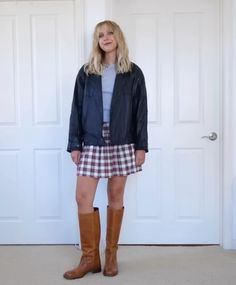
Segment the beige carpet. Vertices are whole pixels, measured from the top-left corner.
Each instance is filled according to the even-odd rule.
[[[104,277],[102,273],[94,274],[87,274],[84,278],[71,281],[64,280],[62,275],[65,270],[70,269],[77,264],[80,256],[80,251],[73,246],[0,246],[0,285],[50,285],[75,284],[98,285],[102,284],[123,285],[193,285],[236,285],[236,251],[227,251],[217,246],[196,247],[188,246],[120,246],[119,251],[119,275],[115,277]]]

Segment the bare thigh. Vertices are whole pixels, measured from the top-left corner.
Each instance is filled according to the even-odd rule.
[[[123,207],[124,202],[123,202],[125,187],[127,179],[127,176],[114,176],[110,178],[109,177],[107,187],[108,203],[109,207],[116,209],[119,209]]]
[[[79,212],[80,213],[89,213],[93,211],[93,204],[96,191],[99,180],[99,178],[97,178],[86,176],[77,176],[76,195],[76,201],[78,206]]]

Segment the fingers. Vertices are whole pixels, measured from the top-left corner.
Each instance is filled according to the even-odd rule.
[[[141,166],[145,161],[145,151],[139,150],[138,149],[135,153],[135,162],[136,166]]]
[[[71,154],[71,158],[73,162],[77,165],[78,165],[80,160],[80,156],[81,152],[79,151],[72,151]]]
[[[137,165],[135,166],[140,166],[144,163],[144,159],[136,158],[135,164]]]
[[[145,162],[143,160],[136,160],[136,166],[140,166]]]

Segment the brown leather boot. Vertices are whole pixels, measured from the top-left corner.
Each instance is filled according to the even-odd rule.
[[[64,278],[68,279],[72,279],[81,278],[89,272],[96,273],[101,272],[101,265],[99,252],[100,232],[100,226],[99,209],[94,207],[94,212],[87,214],[79,214],[80,236],[82,255],[80,262],[78,266],[72,270],[64,273]]]
[[[104,270],[103,272],[104,276],[110,276],[110,277],[114,276],[118,274],[117,253],[119,236],[123,217],[124,207],[122,209],[116,210],[109,207],[107,207],[107,229],[106,240],[105,261],[105,265]]]

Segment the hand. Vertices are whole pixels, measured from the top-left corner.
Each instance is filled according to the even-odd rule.
[[[135,162],[136,166],[140,166],[144,163],[145,159],[145,151],[143,150],[136,150],[135,153]]]
[[[77,150],[73,151],[71,153],[71,158],[73,162],[77,165],[79,164],[80,160],[80,158],[81,152]]]

